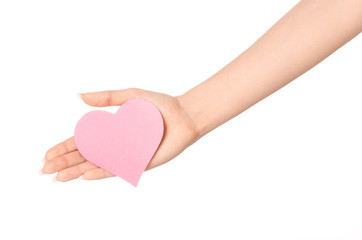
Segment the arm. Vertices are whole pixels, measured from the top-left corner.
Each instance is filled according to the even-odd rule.
[[[340,47],[352,39],[362,31],[362,0],[302,0],[247,50],[214,75],[199,85],[180,96],[174,97],[164,94],[138,89],[129,89],[80,94],[82,99],[88,105],[99,107],[121,105],[128,100],[134,98],[144,98],[154,103],[160,110],[164,119],[165,130],[163,139],[158,149],[146,169],[148,170],[163,164],[174,158],[190,145],[215,128],[239,114],[262,99],[284,86],[320,62]],[[58,172],[55,180],[68,181],[82,176],[86,179],[100,179],[113,176],[112,174],[88,162],[77,150],[73,136],[48,150],[45,156],[42,172],[49,174]]]
[[[223,123],[229,120],[247,109],[256,103],[287,84],[316,65],[339,48],[359,34],[362,30],[362,0],[302,0],[248,49],[214,75],[199,85],[179,97],[181,104],[190,115],[200,130],[201,137]]]

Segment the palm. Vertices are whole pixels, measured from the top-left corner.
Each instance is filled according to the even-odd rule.
[[[133,98],[143,98],[150,101],[157,106],[163,116],[165,128],[163,138],[159,147],[146,169],[147,170],[158,166],[164,164],[178,155],[191,144],[198,139],[198,133],[197,128],[186,112],[184,111],[177,98],[164,94],[137,89],[128,89],[124,90],[84,94],[82,99],[88,104],[94,106],[112,106],[121,105],[126,101]],[[58,144],[47,151],[45,158],[44,166],[42,171],[49,174],[58,172],[56,179],[62,181],[68,181],[79,177],[83,175],[85,179],[100,179],[113,176],[112,174],[96,166],[88,161],[80,154],[75,145],[73,136],[63,142]]]

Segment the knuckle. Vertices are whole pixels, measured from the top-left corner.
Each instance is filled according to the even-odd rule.
[[[137,88],[128,88],[127,91],[131,96],[139,96],[141,92],[141,89]]]
[[[66,152],[67,150],[68,149],[66,144],[64,143],[66,142],[61,142],[63,143],[60,143],[56,149],[56,152],[59,154]]]
[[[106,104],[107,106],[111,106],[113,102],[113,95],[112,97],[113,92],[112,91],[108,91],[107,94],[106,100]]]
[[[59,156],[55,162],[57,169],[61,169],[67,167],[68,167],[68,158],[65,156],[60,156],[60,158]]]
[[[78,151],[75,151],[74,154],[75,154],[75,158],[79,159],[86,160],[83,155],[80,155],[82,154]]]

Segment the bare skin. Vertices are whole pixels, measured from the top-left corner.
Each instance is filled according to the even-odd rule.
[[[253,105],[292,81],[319,63],[335,51],[358,35],[362,30],[362,0],[302,0],[275,24],[259,39],[249,48],[213,76],[180,96],[174,96],[138,89],[130,89],[80,94],[86,104],[97,107],[122,105],[126,101],[133,98],[144,98],[154,103],[160,110],[165,122],[165,134],[160,146],[146,169],[148,170],[161,165],[171,160],[200,138],[220,125],[241,113]],[[99,179],[114,176],[108,172],[90,163],[80,155],[75,146],[73,136],[67,140],[53,147],[47,151],[42,172],[48,174],[57,173],[56,180],[67,181],[83,176],[87,180]]]
[[[126,89],[124,90],[81,94],[81,97],[86,104],[99,107],[110,106],[117,106],[121,105],[128,100],[134,98],[142,98],[150,101],[156,105],[162,114],[164,121],[164,135],[160,145],[157,151],[145,170],[151,169],[167,162],[179,154],[190,145],[199,138],[199,132],[194,122],[188,115],[180,104],[177,98],[164,94],[138,89]],[[49,174],[58,172],[55,180],[64,181],[68,181],[79,177],[83,175],[83,179],[99,179],[114,176],[110,173],[96,166],[88,161],[80,154],[75,145],[73,136],[63,142],[58,144],[47,151],[45,158],[45,162],[42,171]]]

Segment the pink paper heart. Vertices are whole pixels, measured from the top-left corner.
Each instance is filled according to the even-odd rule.
[[[122,105],[115,114],[100,110],[96,110],[86,113],[78,122],[75,128],[74,136],[75,142],[79,152],[90,162],[107,171],[122,178],[136,187],[141,176],[158,147],[162,139],[164,129],[162,116],[157,107],[147,100],[141,99],[132,99]]]

